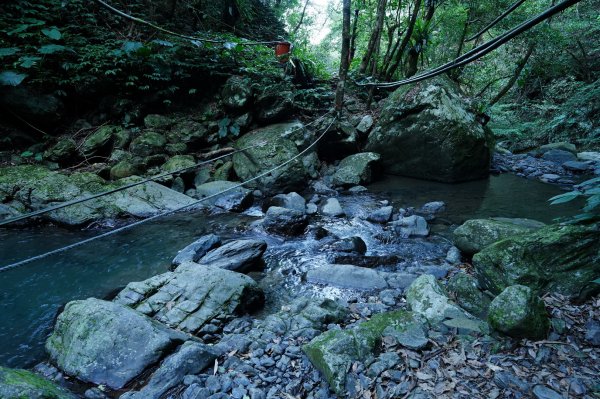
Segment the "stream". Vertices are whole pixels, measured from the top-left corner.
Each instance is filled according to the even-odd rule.
[[[286,240],[265,234],[257,222],[258,207],[251,211],[241,215],[224,213],[209,215],[199,212],[174,215],[94,242],[61,254],[49,257],[0,274],[0,365],[12,367],[30,367],[44,358],[44,344],[60,308],[70,300],[92,297],[105,297],[133,281],[138,281],[166,271],[176,252],[205,233],[216,233],[224,239],[250,236],[264,239],[268,244],[264,270],[251,273],[265,291],[268,300],[265,308],[258,316],[267,314],[281,304],[300,295],[311,295],[338,298],[349,297],[354,294],[345,290],[316,288],[302,281],[306,271],[327,262],[326,253],[319,242],[310,236]],[[468,219],[497,216],[508,217],[526,217],[549,223],[555,218],[577,214],[581,204],[573,203],[549,206],[547,199],[562,192],[558,187],[503,174],[486,180],[452,185],[390,176],[371,185],[368,193],[339,197],[349,217],[333,220],[319,220],[328,230],[341,237],[355,235],[360,236],[367,243],[368,255],[399,255],[401,260],[396,266],[386,266],[387,272],[441,266],[450,243],[445,237],[452,227]],[[447,208],[433,227],[434,234],[426,239],[395,240],[382,238],[389,234],[383,227],[361,220],[369,211],[381,206],[381,200],[389,200],[395,207],[420,206],[427,202],[440,200],[446,202]],[[0,229],[0,267],[98,234],[98,230],[69,230],[56,227],[38,227],[25,229]]]

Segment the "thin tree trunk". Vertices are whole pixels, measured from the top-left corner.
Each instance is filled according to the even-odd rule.
[[[420,43],[420,47],[414,46],[409,50],[407,58],[407,67],[405,77],[408,78],[415,75],[418,70],[418,61],[420,56],[424,50],[424,43]],[[435,10],[435,4],[433,0],[429,0],[429,4],[427,7],[427,12],[424,19],[424,26],[429,30],[429,25],[433,17]]]
[[[353,23],[351,39],[350,45],[349,64],[349,66],[352,62],[354,58],[356,50],[356,44],[357,30],[358,24],[359,10],[357,7],[355,10]]]
[[[372,32],[366,51],[361,61],[359,69],[359,73],[364,73],[367,69],[372,56],[378,43],[380,39],[384,21],[386,5],[387,5],[387,0],[379,0],[378,3],[376,17],[376,23],[375,27]]]
[[[410,40],[420,9],[421,4],[421,0],[416,0],[414,5],[414,9],[412,14],[404,37],[400,43],[396,52],[394,62],[390,66],[386,72],[385,76],[386,80],[390,80],[393,75],[396,71],[401,62],[404,51]]]
[[[342,39],[341,58],[339,72],[339,79],[336,92],[335,103],[335,109],[338,116],[341,116],[342,111],[346,78],[349,66],[350,33],[351,7],[351,0],[343,0],[343,24]]]
[[[294,29],[292,33],[293,36],[294,34],[294,37],[301,26],[303,22],[303,20],[305,16],[306,10],[310,0],[306,0],[302,13],[300,19],[298,23]]]
[[[470,22],[471,8],[469,8],[466,17],[465,22],[461,36],[459,42],[457,50],[455,57],[456,58],[460,57],[463,49]],[[448,73],[451,79],[458,82],[461,74],[462,74],[463,68],[458,68]]]
[[[535,48],[535,44],[536,43],[532,42],[529,47],[526,54],[517,64],[517,66],[513,75],[507,83],[497,94],[490,102],[488,106],[490,107],[497,103],[502,97],[507,94],[517,81],[533,52]]]

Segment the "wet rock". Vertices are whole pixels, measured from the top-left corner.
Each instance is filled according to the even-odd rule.
[[[250,179],[271,169],[282,163],[291,159],[299,154],[298,148],[292,140],[282,137],[288,129],[281,125],[275,125],[252,131],[236,141],[235,148],[245,148],[265,141],[266,145],[252,148],[233,155],[233,166],[237,176],[243,181]],[[300,190],[305,187],[307,172],[301,160],[297,159],[284,168],[278,169],[250,184],[246,186],[253,189],[258,188],[266,195],[275,195],[280,193]]]
[[[341,217],[345,215],[345,213],[341,206],[339,202],[336,198],[328,198],[319,206],[319,211],[322,215],[332,217]]]
[[[448,281],[447,290],[453,296],[459,306],[475,316],[485,318],[491,301],[484,293],[480,291],[478,283],[476,279],[462,272],[458,272]]]
[[[540,180],[547,182],[554,182],[560,179],[561,177],[561,176],[557,174],[548,173],[546,174],[541,175]]]
[[[115,302],[129,306],[171,327],[190,333],[196,333],[206,324],[217,318],[225,318],[255,309],[264,303],[264,295],[254,280],[242,274],[208,265],[200,265],[189,262],[181,264],[174,272],[168,272],[151,278],[144,281],[131,283],[116,297]]]
[[[263,241],[259,240],[246,239],[244,240],[236,240],[228,242],[217,248],[210,251],[204,256],[198,260],[198,264],[208,265],[234,271],[241,273],[245,273],[261,262],[262,257],[268,245]]]
[[[591,344],[596,346],[600,346],[600,322],[591,320],[585,324],[586,329],[585,334],[585,340]]]
[[[274,206],[283,208],[292,209],[300,212],[305,213],[306,209],[306,200],[296,192],[292,192],[287,194],[279,194],[271,198],[268,202],[268,206]],[[268,208],[262,208],[267,210]]]
[[[196,187],[196,196],[198,199],[207,198],[204,204],[213,205],[228,211],[241,212],[252,206],[254,200],[251,190],[247,189],[243,187],[239,187],[239,183],[224,181],[214,181],[202,184]]]
[[[306,205],[306,214],[311,215],[313,215],[317,213],[318,212],[318,208],[316,204],[310,203]]]
[[[557,149],[553,149],[548,151],[547,151],[542,155],[542,159],[560,164],[564,164],[566,162],[571,161],[575,161],[577,158],[573,153],[568,151]]]
[[[458,264],[462,261],[462,257],[460,251],[457,247],[453,246],[447,251],[446,258],[445,260],[449,263],[454,265]]]
[[[325,118],[321,124],[316,128],[322,131],[329,127],[328,133],[323,138],[320,142],[318,148],[319,158],[327,160],[338,160],[359,152],[359,146],[358,133],[353,124],[346,120],[340,120],[336,122],[329,118]]]
[[[571,143],[565,142],[554,142],[556,143],[551,143],[543,145],[539,148],[540,153],[545,153],[552,150],[557,150],[566,151],[575,154],[577,150],[575,145]]]
[[[563,168],[570,171],[580,173],[585,172],[591,169],[591,165],[586,162],[574,161],[567,161],[562,164]]]
[[[197,262],[211,250],[221,245],[221,241],[219,237],[213,234],[209,234],[202,237],[180,250],[176,256],[172,261],[172,266],[177,266],[185,262]]]
[[[274,85],[270,86],[267,86],[263,93],[259,94],[256,100],[257,118],[260,123],[275,122],[288,117],[294,106],[294,97],[292,92],[281,87]]]
[[[306,276],[307,281],[311,283],[330,285],[343,288],[363,290],[371,290],[388,288],[388,284],[382,273],[374,270],[359,267],[351,265],[327,265],[309,271]]]
[[[397,234],[404,238],[415,237],[424,237],[428,236],[430,231],[427,222],[423,217],[415,215],[404,217],[400,217],[396,220],[391,223],[393,227]]]
[[[75,399],[77,396],[30,371],[0,367],[0,398],[5,399]]]
[[[385,101],[381,115],[369,137],[366,149],[381,154],[384,167],[387,173],[446,182],[455,182],[482,178],[488,175],[491,157],[489,140],[492,136],[489,129],[481,125],[475,113],[471,110],[468,102],[454,83],[445,78],[436,78],[410,86],[403,87],[397,90]]]
[[[432,324],[436,324],[447,318],[451,318],[464,317],[464,312],[448,298],[443,288],[435,278],[434,276],[425,274],[418,277],[408,288],[406,292],[406,301],[410,308],[414,313],[422,316]]]
[[[144,119],[144,124],[146,128],[153,129],[166,129],[173,125],[173,120],[165,115],[153,114],[148,114]]]
[[[59,316],[54,330],[46,344],[46,348],[51,358],[63,371],[83,381],[106,385],[114,389],[120,389],[149,366],[157,361],[176,344],[183,342],[186,338],[185,334],[172,330],[125,306],[115,303],[91,298],[86,300],[69,302]]]
[[[590,161],[598,163],[600,163],[600,152],[596,152],[588,151],[587,152],[583,152],[577,153],[577,158],[582,161]]]
[[[344,187],[367,184],[371,183],[378,173],[378,164],[380,160],[380,155],[375,153],[369,152],[371,153],[361,153],[352,155],[343,159],[340,163],[332,179],[334,185]]]
[[[267,211],[263,223],[265,230],[273,233],[292,236],[302,234],[308,223],[308,218],[304,213],[294,209],[289,209],[275,206],[271,206]]]
[[[357,131],[363,134],[365,134],[370,130],[373,125],[374,121],[371,115],[365,115],[360,121],[356,128]]]
[[[346,264],[363,267],[369,268],[373,268],[381,266],[390,265],[396,265],[400,261],[399,257],[394,255],[372,256],[368,256],[353,254],[330,254],[327,259],[332,263],[337,264]]]
[[[367,246],[365,242],[359,236],[354,236],[340,239],[330,245],[330,249],[340,252],[353,253],[357,253],[363,255],[367,252]]]
[[[430,215],[432,216],[439,213],[444,212],[446,209],[446,204],[442,201],[433,201],[435,202],[430,202],[425,204],[420,208],[419,212],[426,215]]]
[[[536,385],[532,390],[533,395],[537,399],[562,399],[563,397],[562,395],[555,391],[549,388],[542,385]]]
[[[359,361],[363,361],[372,354],[384,331],[389,328],[397,332],[405,331],[409,326],[413,326],[416,322],[411,312],[401,311],[376,314],[368,321],[361,323],[353,329],[341,330],[330,330],[320,335],[307,344],[303,346],[303,350],[311,362],[323,375],[332,389],[339,395],[343,396],[347,373],[353,363]],[[388,334],[393,332],[388,329]]]
[[[393,206],[385,206],[372,212],[368,215],[367,220],[371,221],[371,222],[384,224],[390,221],[392,217],[393,210]]]
[[[495,219],[473,219],[467,221],[453,232],[453,240],[455,245],[463,252],[469,255],[473,255],[489,245],[509,237],[534,231],[544,226],[543,223],[527,219],[493,218]]]
[[[174,172],[183,169],[189,168],[193,168],[196,164],[193,156],[189,155],[176,155],[172,157],[160,167],[163,172]],[[194,170],[188,170],[187,173],[194,173]]]
[[[600,274],[600,230],[596,227],[590,227],[571,225],[551,225],[534,232],[512,237],[489,246],[474,256],[473,261],[481,287],[497,294],[510,285],[521,284],[526,285],[540,292],[554,292],[579,298],[584,298],[598,291],[598,285],[592,283]]]
[[[221,100],[225,106],[231,109],[241,109],[247,106],[252,99],[252,93],[250,81],[240,76],[231,76],[224,85],[221,91]]]
[[[191,374],[196,374],[213,364],[217,355],[209,346],[196,342],[188,341],[183,344],[175,353],[164,359],[156,371],[153,373],[148,382],[140,391],[134,392],[129,392],[119,398],[123,399],[160,399],[165,392],[181,383],[186,375]]]
[[[147,131],[134,139],[130,146],[130,150],[133,154],[141,156],[149,156],[155,154],[164,153],[164,147],[166,144],[166,140],[164,136],[156,132],[151,131]]]
[[[368,189],[366,187],[359,185],[355,186],[354,186],[348,189],[348,192],[352,194],[358,194],[363,193],[368,191]]]
[[[515,338],[527,338],[535,340],[546,338],[549,326],[549,319],[543,303],[532,289],[528,287],[520,285],[514,285],[508,287],[493,300],[490,305],[488,319],[491,327],[503,333]]]

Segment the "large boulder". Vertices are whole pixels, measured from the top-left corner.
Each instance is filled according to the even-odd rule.
[[[111,148],[112,141],[113,137],[113,132],[119,127],[111,126],[102,126],[85,138],[80,148],[81,153],[85,156],[90,156],[96,154],[108,153]]]
[[[252,206],[254,199],[252,192],[244,187],[240,187],[239,183],[226,181],[213,181],[196,186],[196,198],[201,199],[206,198],[203,205],[213,205],[228,211],[239,212],[243,211]]]
[[[489,313],[488,318],[490,326],[503,333],[516,338],[520,338],[541,339],[545,338],[549,327],[549,319],[543,301],[537,296],[533,290],[528,287],[521,285],[514,285],[508,287],[493,300],[489,308]]]
[[[345,396],[346,376],[353,362],[364,362],[369,356],[373,356],[374,352],[384,333],[391,335],[404,332],[419,324],[412,313],[400,310],[392,312],[376,314],[368,321],[361,323],[353,329],[341,330],[330,330],[320,335],[304,346],[303,350],[311,362],[323,375],[332,389],[340,396]]]
[[[528,286],[538,292],[554,292],[580,298],[584,298],[597,291],[599,286],[591,282],[600,277],[600,229],[596,226],[589,227],[573,225],[551,225],[534,232],[505,239],[487,247],[473,257],[473,263],[481,286],[495,294],[502,292],[506,287],[517,284]]]
[[[455,300],[460,306],[471,314],[478,317],[486,317],[491,300],[479,289],[479,285],[476,279],[462,272],[459,272],[452,277],[448,282],[447,287],[448,292],[452,295]]]
[[[473,219],[467,221],[453,232],[453,239],[455,246],[468,255],[472,255],[480,251],[487,246],[506,238],[517,235],[534,231],[544,226],[544,223],[538,222],[533,220],[525,219],[492,218],[490,219]]]
[[[448,298],[444,289],[433,275],[424,274],[418,277],[410,286],[406,292],[406,300],[408,305],[413,312],[420,315],[429,321],[430,323],[435,324],[440,322],[447,318],[456,318],[463,317],[464,313],[461,309]]]
[[[5,399],[75,399],[77,396],[59,387],[53,383],[29,371],[18,369],[12,369],[0,367],[0,398]]]
[[[371,183],[378,173],[378,164],[380,160],[380,154],[372,153],[361,153],[352,155],[343,159],[340,163],[333,177],[333,184],[339,186],[347,187],[350,186],[363,185]]]
[[[233,155],[233,167],[238,176],[243,182],[268,171],[300,154],[297,147],[290,139],[282,137],[286,132],[282,124],[255,130],[236,140],[235,148],[241,149],[264,142],[264,145],[248,149],[242,152]],[[301,159],[296,159],[289,164],[270,173],[247,185],[252,188],[259,188],[265,195],[273,195],[281,193],[300,190],[306,186],[307,176],[306,170]]]
[[[259,240],[246,239],[242,240],[234,240],[208,252],[208,253],[198,260],[198,263],[212,266],[243,273],[248,271],[258,264],[262,261],[262,256],[266,250],[267,246],[266,242]]]
[[[55,329],[47,341],[46,348],[52,360],[60,369],[82,381],[106,385],[113,389],[120,389],[149,366],[155,363],[176,345],[186,340],[186,335],[172,330],[125,306],[115,303],[91,298],[68,303],[57,319]]]
[[[116,296],[115,302],[129,306],[173,328],[190,333],[198,333],[204,325],[217,318],[223,320],[261,306],[264,301],[264,294],[253,279],[242,274],[210,265],[201,265],[190,262],[184,262],[172,272],[168,272],[151,278],[144,281],[131,283]]]
[[[175,124],[166,135],[166,137],[172,148],[178,148],[175,146],[181,146],[182,151],[183,149],[190,151],[196,150],[207,143],[209,135],[208,129],[203,125],[192,120],[184,120]]]
[[[149,156],[155,154],[164,153],[165,149],[165,146],[167,142],[164,136],[159,133],[152,131],[147,131],[142,134],[133,140],[130,146],[130,150],[133,154],[141,156]]]
[[[289,116],[294,106],[294,96],[291,90],[287,87],[269,86],[262,93],[257,96],[256,103],[257,112],[256,117],[260,123],[275,122],[284,119]]]
[[[377,124],[369,136],[366,150],[381,154],[385,171],[389,173],[444,182],[457,182],[483,178],[488,175],[491,157],[490,131],[480,123],[475,113],[456,85],[447,78],[437,78],[400,88],[393,93],[386,101]]]

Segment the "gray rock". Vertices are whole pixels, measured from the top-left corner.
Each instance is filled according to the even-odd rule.
[[[75,399],[77,396],[30,371],[0,367],[0,398],[5,399]]]
[[[586,329],[585,334],[585,340],[591,344],[596,346],[600,346],[600,322],[591,320],[585,324]]]
[[[156,276],[144,281],[131,283],[116,297],[115,302],[129,306],[167,325],[189,333],[195,333],[215,318],[225,318],[254,309],[262,305],[264,301],[264,294],[253,279],[242,274],[208,265],[199,265],[195,263],[188,262],[182,264],[173,272],[169,272]]]
[[[266,87],[262,94],[258,95],[256,100],[257,118],[260,122],[274,122],[288,117],[294,106],[294,97],[292,92],[287,90],[287,88],[283,88],[276,85],[272,85]]]
[[[367,246],[365,242],[359,236],[354,236],[340,239],[330,245],[330,248],[335,251],[341,252],[352,253],[357,253],[363,255],[367,252]]]
[[[210,396],[210,392],[208,389],[204,388],[197,384],[192,384],[184,391],[182,395],[182,399],[204,399],[209,397]]]
[[[367,220],[368,220],[375,223],[380,223],[384,224],[390,221],[392,216],[393,210],[393,206],[386,206],[372,212],[368,215]]]
[[[358,194],[367,192],[368,190],[367,188],[361,185],[356,185],[358,186],[354,186],[348,189],[348,192],[352,194]]]
[[[566,151],[575,154],[577,151],[576,147],[574,144],[566,142],[554,142],[556,143],[551,143],[543,145],[539,148],[540,153],[545,153],[552,150],[557,150]]]
[[[267,210],[263,223],[264,230],[278,234],[292,236],[300,234],[304,231],[308,223],[308,219],[304,212],[301,212],[297,210],[273,206]]]
[[[546,174],[541,175],[540,179],[544,181],[551,182],[553,182],[561,178],[561,176],[557,174],[548,173]]]
[[[542,385],[536,385],[532,390],[533,395],[537,399],[563,399],[563,396],[557,392],[549,388]]]
[[[336,198],[328,198],[321,204],[319,210],[322,215],[332,217],[341,217],[345,215],[345,213],[341,206],[339,202]]]
[[[460,263],[462,259],[460,251],[457,247],[453,246],[448,250],[445,260],[449,263],[454,265]]]
[[[91,298],[86,300],[74,301],[67,304],[63,312],[58,317],[54,331],[46,343],[46,348],[52,360],[65,372],[83,381],[106,385],[114,389],[120,389],[149,366],[161,359],[173,346],[186,340],[186,335],[172,330],[125,306],[115,303]]]
[[[251,191],[243,187],[238,187],[239,183],[224,181],[214,181],[202,184],[196,187],[196,195],[198,199],[209,198],[205,202],[205,204],[213,205],[228,211],[240,212],[245,210],[252,206],[253,200],[253,196]]]
[[[292,192],[287,194],[279,194],[271,198],[268,202],[269,206],[274,206],[283,208],[292,209],[300,212],[305,213],[306,209],[306,200],[296,192]]]
[[[591,165],[590,164],[586,162],[576,161],[567,161],[562,164],[562,167],[567,170],[575,172],[583,172],[587,171],[591,169]]]
[[[156,132],[151,131],[147,131],[134,139],[130,146],[130,150],[133,154],[141,156],[151,156],[149,155],[164,153],[164,148],[167,142],[164,136]]]
[[[372,116],[370,115],[365,115],[356,127],[357,131],[364,134],[368,132],[371,128],[372,127],[374,122]]]
[[[582,161],[590,161],[598,163],[600,163],[600,152],[596,152],[588,151],[587,152],[583,152],[577,153],[577,158]]]
[[[313,215],[317,213],[318,212],[318,208],[316,204],[310,203],[306,205],[306,213],[309,215]]]
[[[378,164],[380,160],[379,154],[370,152],[351,155],[343,159],[338,166],[336,171],[333,176],[332,180],[334,185],[344,187],[367,184],[371,183],[378,173]]]
[[[548,151],[547,151],[542,155],[542,159],[560,164],[564,164],[565,162],[572,161],[576,161],[577,157],[571,152],[563,150],[557,149],[553,149]]]
[[[201,258],[209,251],[221,245],[221,241],[219,237],[213,234],[209,234],[201,237],[178,252],[177,256],[172,261],[172,265],[177,266],[182,263],[190,261],[193,262],[197,262]]]
[[[448,298],[443,288],[435,278],[434,276],[424,274],[417,278],[406,291],[406,300],[409,307],[414,313],[422,316],[433,324],[439,323],[446,318],[451,318],[464,317],[464,312]]]
[[[448,282],[447,288],[448,292],[452,295],[458,304],[464,309],[475,316],[485,318],[491,301],[479,288],[479,285],[476,279],[462,272],[459,272],[452,277]]]
[[[438,213],[443,212],[446,210],[446,204],[442,201],[433,201],[435,202],[430,202],[425,204],[420,208],[419,212],[425,214],[430,215],[434,215]]]
[[[165,392],[181,383],[186,375],[191,374],[197,374],[212,364],[217,356],[215,352],[208,346],[197,342],[189,341],[183,344],[175,353],[164,359],[158,368],[152,375],[146,385],[139,391],[129,393],[120,397],[122,399],[160,399]]]
[[[469,103],[456,84],[444,77],[432,79],[411,86],[401,87],[386,99],[380,116],[368,139],[366,150],[381,154],[384,169],[388,173],[446,182],[455,182],[482,178],[488,175],[491,156],[491,131],[482,125]]]
[[[234,271],[244,273],[250,270],[260,262],[267,247],[266,242],[259,240],[245,239],[243,240],[236,240],[228,242],[217,248],[210,251],[205,255],[199,259],[197,263]]]
[[[410,349],[416,350],[423,349],[429,342],[422,324],[416,322],[406,326],[404,330],[399,330],[393,327],[388,327],[383,331],[383,336],[393,337],[396,341],[399,344]]]
[[[513,373],[504,371],[499,371],[494,373],[493,381],[498,387],[504,390],[509,390],[518,392],[524,394],[528,393],[530,388],[528,383],[517,377]]]
[[[397,234],[404,238],[415,237],[424,237],[428,236],[430,231],[427,222],[423,217],[415,215],[405,217],[401,217],[397,220],[392,222],[392,225]]]
[[[543,339],[547,334],[549,326],[549,319],[543,303],[532,289],[528,287],[520,285],[514,285],[508,287],[491,302],[489,309],[488,319],[490,326],[499,331],[510,336],[517,338]]]
[[[363,268],[351,265],[329,265],[310,270],[306,277],[308,282],[335,286],[344,288],[364,290],[371,290],[388,288],[388,284],[380,272],[370,269]]]

